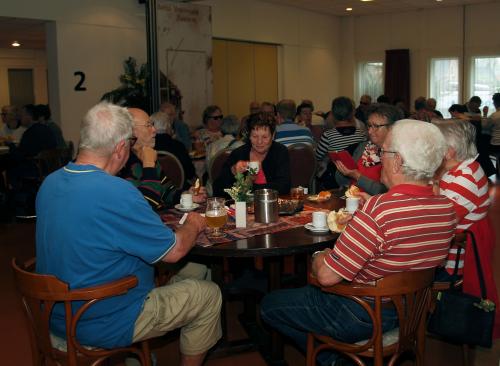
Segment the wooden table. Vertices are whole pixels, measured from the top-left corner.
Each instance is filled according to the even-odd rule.
[[[207,257],[215,257],[219,259],[211,261],[213,280],[223,288],[222,259],[232,257],[264,257],[269,264],[268,290],[272,291],[280,288],[281,280],[281,257],[286,256],[312,252],[334,246],[333,245],[339,234],[329,232],[324,234],[312,233],[303,227],[299,227],[284,231],[261,235],[207,247],[195,246],[189,254]],[[273,364],[280,364],[283,359],[283,345],[281,337],[277,332],[272,332],[272,349],[269,362]],[[322,209],[336,210],[344,206],[344,200],[333,197],[324,203],[317,203],[308,201],[304,204]]]

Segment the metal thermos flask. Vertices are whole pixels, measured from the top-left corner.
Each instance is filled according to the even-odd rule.
[[[255,221],[261,223],[268,223],[277,222],[279,218],[278,196],[278,192],[276,190],[268,189],[262,189],[254,192],[254,203]]]

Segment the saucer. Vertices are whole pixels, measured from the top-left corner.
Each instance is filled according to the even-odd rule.
[[[312,223],[308,223],[303,226],[306,228],[306,229],[316,233],[326,233],[330,231],[330,229],[326,226],[322,228],[317,228],[312,225]]]
[[[200,204],[194,203],[193,204],[190,208],[184,207],[180,204],[176,204],[174,207],[178,210],[184,212],[189,212],[194,210],[198,208]]]

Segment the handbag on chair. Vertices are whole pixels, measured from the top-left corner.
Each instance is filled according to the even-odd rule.
[[[444,291],[438,292],[435,309],[429,320],[428,327],[428,331],[439,336],[448,341],[461,344],[476,345],[491,348],[492,344],[492,334],[495,318],[495,303],[487,299],[484,278],[478,251],[474,235],[471,231],[466,230],[465,233],[470,236],[472,247],[474,251],[477,270],[481,292],[481,297],[478,297],[464,293],[460,290],[454,288]],[[457,256],[457,264],[458,262],[460,253],[458,251]]]

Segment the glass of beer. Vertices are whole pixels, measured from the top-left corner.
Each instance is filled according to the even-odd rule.
[[[226,224],[227,220],[227,211],[225,207],[225,199],[218,197],[207,198],[207,202],[205,215],[207,226],[213,229],[213,230],[209,237],[219,238],[227,235],[220,230]]]

